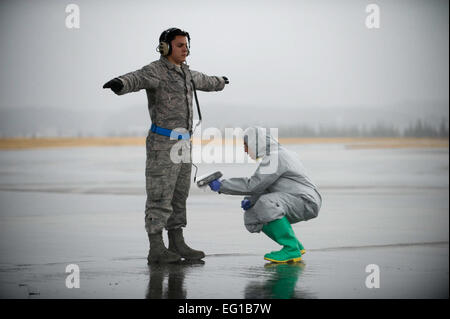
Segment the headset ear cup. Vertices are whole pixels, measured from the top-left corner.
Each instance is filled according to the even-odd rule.
[[[165,42],[160,42],[159,47],[159,53],[160,51],[161,55],[166,56],[169,54],[170,49],[169,45]]]

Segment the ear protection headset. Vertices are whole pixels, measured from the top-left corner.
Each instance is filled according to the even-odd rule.
[[[187,49],[188,49],[187,55],[191,54],[190,53],[190,38],[189,33],[178,28],[169,28],[162,33],[159,39],[159,45],[157,48],[157,52],[164,56],[168,56],[172,53],[172,49],[171,42],[175,37],[175,36],[179,35],[187,37],[188,41],[188,45]]]

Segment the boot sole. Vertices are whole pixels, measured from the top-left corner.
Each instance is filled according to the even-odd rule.
[[[167,259],[162,258],[158,258],[158,256],[151,258],[147,258],[148,265],[149,264],[161,264],[176,263],[182,261],[181,256],[177,257],[165,258]]]
[[[188,257],[180,256],[182,257],[186,260],[190,261],[194,261],[201,260],[204,258],[205,258],[205,256],[201,257]]]
[[[300,253],[303,257],[304,254],[306,254],[306,250],[304,249],[300,251]],[[275,251],[270,252],[273,253],[277,251]]]
[[[186,260],[192,260],[192,261],[204,259],[206,255],[202,252],[203,253],[197,253],[197,255],[193,255],[185,254],[180,253],[179,251],[173,248],[169,247],[169,249],[168,250],[179,255],[180,257],[185,259]]]
[[[275,263],[286,263],[295,262],[299,262],[303,259],[301,257],[286,259],[288,260],[277,260],[265,257],[264,258],[265,260]]]
[[[169,260],[171,261],[165,260],[158,260],[160,259],[152,260],[147,260],[147,263],[148,265],[153,264],[168,264],[181,262],[181,257],[180,259],[174,260]]]

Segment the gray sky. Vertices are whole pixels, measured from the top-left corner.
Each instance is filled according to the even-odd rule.
[[[0,108],[15,107],[53,107],[76,110],[117,110],[130,105],[146,105],[145,93],[141,92],[118,97],[101,87],[109,79],[139,68],[160,57],[155,50],[160,32],[169,27],[176,26],[188,31],[192,37],[191,54],[187,61],[191,68],[212,75],[227,75],[232,83],[221,93],[200,93],[201,105],[205,107],[235,107],[245,109],[245,116],[255,113],[259,107],[291,108],[297,110],[315,106],[338,107],[346,106],[381,107],[411,102],[434,101],[448,103],[449,69],[449,36],[448,1],[360,1],[356,0],[336,1],[139,1],[130,1],[1,1],[0,6],[1,53],[0,58]],[[65,25],[65,6],[70,3],[78,4],[81,12],[81,29],[67,29]],[[366,6],[369,2],[378,4],[381,11],[381,29],[366,29]]]

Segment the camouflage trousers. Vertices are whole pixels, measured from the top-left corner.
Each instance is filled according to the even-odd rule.
[[[168,230],[187,226],[186,214],[186,201],[188,197],[191,181],[191,170],[192,166],[191,162],[187,163],[175,163],[171,160],[170,155],[171,150],[158,150],[150,149],[147,142],[147,150],[146,169],[145,173],[147,198],[145,208],[145,228],[148,234],[153,234],[161,232],[164,228]]]

